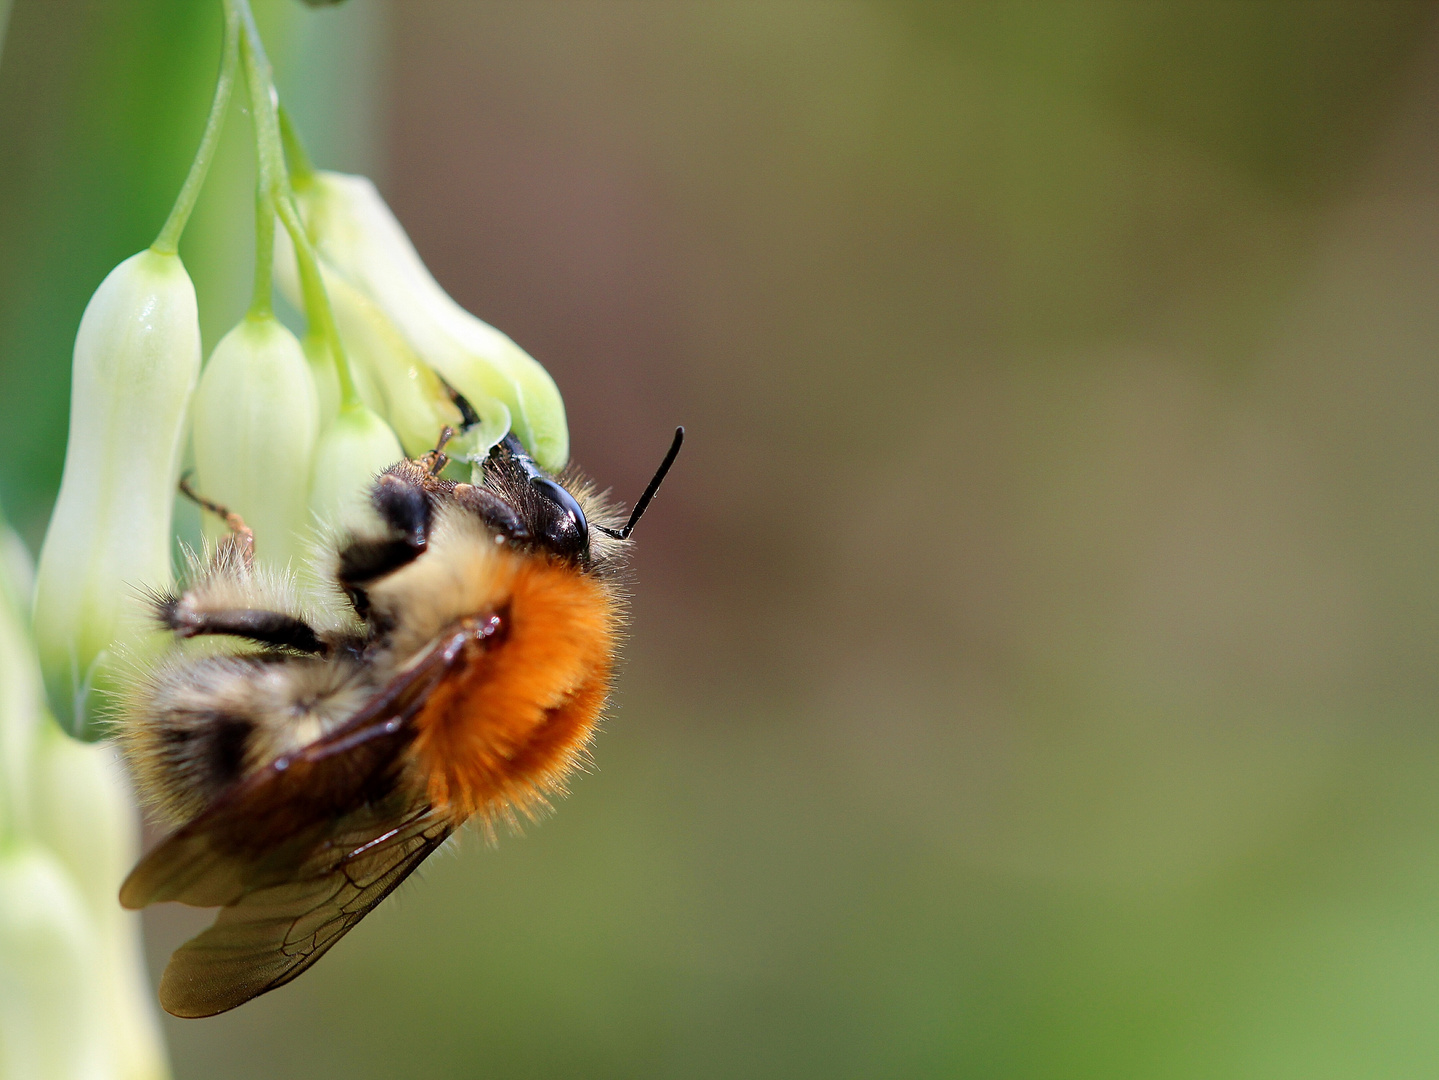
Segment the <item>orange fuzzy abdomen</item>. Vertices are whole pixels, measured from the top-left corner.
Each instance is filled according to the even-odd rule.
[[[617,601],[602,584],[562,565],[531,557],[517,567],[508,597],[496,607],[501,626],[492,644],[474,646],[453,675],[437,686],[416,718],[415,752],[428,778],[430,799],[437,806],[449,806],[457,817],[502,813],[510,806],[526,811],[562,788],[592,735],[607,696],[618,637],[619,615]]]

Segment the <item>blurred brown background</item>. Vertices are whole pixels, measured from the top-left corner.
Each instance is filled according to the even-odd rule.
[[[1293,3],[489,2],[352,3],[292,18],[288,87],[321,163],[373,171],[431,268],[457,298],[545,362],[567,396],[577,461],[626,500],[635,498],[681,421],[690,441],[639,535],[632,645],[597,765],[551,819],[490,850],[469,836],[297,983],[219,1020],[168,1024],[179,1077],[1415,1077],[1439,1071],[1439,31],[1432,4],[1301,0]],[[63,443],[63,376],[73,317],[51,347],[0,360],[10,444],[1,493],[34,538]],[[0,82],[0,102],[24,100],[13,61],[21,29],[49,41],[20,0]],[[148,923],[155,967],[198,921],[166,912]],[[209,272],[214,328],[223,326],[232,262]],[[210,209],[210,244],[234,218]],[[0,132],[27,129],[12,104]]]

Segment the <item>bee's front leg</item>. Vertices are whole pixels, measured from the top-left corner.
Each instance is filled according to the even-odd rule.
[[[369,501],[376,517],[378,530],[353,535],[339,548],[336,576],[357,614],[365,616],[370,609],[366,585],[411,563],[426,550],[433,512],[428,486],[443,483],[432,476],[426,466],[407,461],[399,464],[378,477],[369,494]]]

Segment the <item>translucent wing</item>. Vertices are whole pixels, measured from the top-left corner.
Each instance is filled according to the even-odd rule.
[[[344,857],[332,871],[247,892],[239,901],[223,909],[213,926],[173,953],[159,987],[160,1002],[168,1012],[181,1017],[201,1017],[223,1012],[290,981],[306,970],[383,899],[451,834],[455,825],[426,812]]]
[[[435,686],[464,661],[465,645],[478,635],[468,626],[442,639],[341,728],[287,758],[278,759],[235,785],[209,808],[156,847],[136,867],[120,890],[121,902],[131,909],[166,900],[224,908],[213,926],[175,952],[162,979],[159,999],[168,1012],[196,1018],[225,1011],[295,978],[319,958],[443,842],[460,822],[430,806],[422,779],[405,775],[406,750],[415,733],[411,721]]]

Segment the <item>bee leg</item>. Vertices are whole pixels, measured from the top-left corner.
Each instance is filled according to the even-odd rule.
[[[156,607],[161,624],[182,638],[212,635],[223,635],[244,638],[260,644],[312,654],[323,653],[326,647],[312,627],[300,618],[280,612],[258,609],[196,610],[187,594],[162,600]]]
[[[180,492],[201,507],[215,514],[224,520],[231,533],[221,544],[232,548],[246,567],[253,563],[254,534],[240,515],[231,511],[226,507],[201,496],[190,486],[188,473],[179,480],[179,488]]]
[[[245,638],[260,644],[312,654],[328,651],[315,629],[297,612],[287,579],[255,572],[253,565],[253,536],[237,515],[225,514],[234,531],[213,550],[203,565],[192,555],[191,578],[181,591],[149,594],[157,622],[181,638],[216,635]],[[186,494],[194,497],[187,484]],[[217,513],[225,510],[211,506]]]
[[[432,476],[437,476],[449,461],[448,456],[443,453],[443,448],[455,435],[454,429],[445,425],[440,434],[435,447],[418,460],[422,467]]]
[[[426,549],[432,514],[430,498],[423,485],[414,475],[415,467],[406,462],[379,476],[371,492],[370,502],[386,528],[378,535],[356,537],[340,549],[337,576],[357,613],[363,616],[368,611],[369,603],[363,585],[390,574],[417,558]]]

